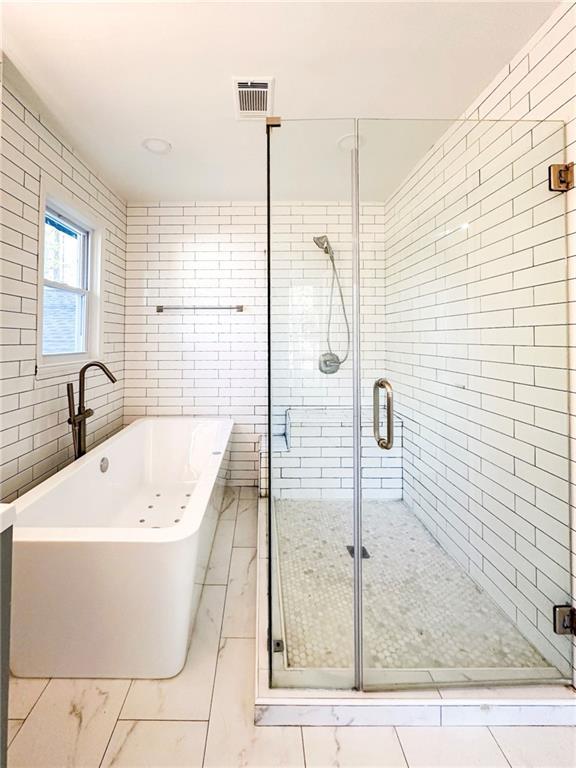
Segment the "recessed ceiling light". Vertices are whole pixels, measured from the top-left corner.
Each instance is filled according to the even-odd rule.
[[[152,153],[157,154],[168,154],[172,149],[172,144],[164,139],[156,138],[150,137],[152,138],[147,138],[142,142],[142,146],[147,150]]]

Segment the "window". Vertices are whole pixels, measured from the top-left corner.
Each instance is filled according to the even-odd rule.
[[[39,253],[37,372],[39,377],[74,371],[84,361],[99,355],[100,340],[99,275],[101,228],[90,210],[77,201],[69,200],[67,191],[50,180],[43,183],[41,223],[42,232]]]
[[[89,282],[89,232],[81,228],[48,208],[45,215],[44,246],[42,356],[87,353],[87,301]]]

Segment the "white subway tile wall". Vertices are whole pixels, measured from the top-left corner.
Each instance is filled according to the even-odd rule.
[[[352,214],[350,201],[274,202],[272,209],[271,235],[272,241],[271,276],[272,310],[272,402],[274,435],[282,435],[288,430],[287,443],[275,439],[276,450],[273,459],[274,495],[284,498],[317,499],[352,499],[352,340],[348,335],[337,283],[334,279],[329,256],[313,243],[313,235],[327,235],[333,249],[336,268],[341,283],[348,325],[352,330]],[[384,374],[384,327],[381,318],[384,278],[383,205],[366,201],[360,208],[362,311],[361,315],[363,403],[371,403],[373,381]],[[379,450],[371,437],[372,411],[364,410],[362,416],[363,431],[362,470],[364,493],[372,498],[397,499],[402,496],[401,425],[397,425],[396,447],[392,453]],[[343,361],[338,373],[326,374],[319,369],[319,357],[331,350]],[[262,476],[268,461],[263,454]]]
[[[340,499],[353,501],[353,454],[352,409],[329,409],[297,407],[288,411],[290,424],[289,439],[279,436],[273,436],[272,471],[274,498],[312,500],[326,499],[333,500]],[[383,451],[376,445],[372,434],[371,413],[365,412],[363,420],[361,446],[361,468],[363,499],[398,500],[402,498],[402,422],[396,419],[394,425],[394,446],[391,450]],[[267,477],[266,451],[262,452],[261,474]],[[385,428],[382,424],[381,432],[385,435]]]
[[[263,203],[197,203],[153,203],[129,205],[127,253],[125,420],[130,421],[143,415],[163,415],[170,414],[231,416],[235,421],[228,481],[236,485],[257,485],[260,435],[266,428],[267,414],[266,289],[266,211]],[[244,311],[186,310],[156,312],[156,305],[185,305],[224,306],[244,304]]]
[[[65,187],[69,195],[90,207],[105,223],[102,282],[104,347],[102,356],[120,382],[113,387],[101,374],[87,376],[87,401],[96,414],[88,421],[87,440],[89,447],[122,427],[123,419],[124,316],[126,206],[93,170],[89,168],[68,144],[61,139],[47,121],[31,108],[11,89],[5,86],[2,91],[2,232],[0,339],[1,422],[0,473],[0,498],[9,500],[24,492],[66,464],[72,457],[70,430],[67,420],[66,380],[76,380],[76,376],[68,375],[36,380],[35,375],[37,330],[37,282],[40,180],[42,176],[51,177]]]
[[[548,191],[547,166],[564,160],[565,126],[569,159],[575,160],[576,6],[562,8],[465,114],[471,121],[496,119],[507,122],[464,122],[454,125],[386,203],[384,239],[386,247],[384,304],[387,367],[396,387],[397,412],[404,425],[404,498],[442,544],[492,596],[547,658],[568,675],[570,671],[571,639],[552,633],[552,605],[570,601],[570,479],[566,318],[573,307],[573,264],[576,256],[575,193],[555,194]],[[568,206],[568,264],[572,304],[567,301],[565,215]]]
[[[174,414],[233,416],[235,423],[229,481],[234,484],[254,485],[258,484],[260,437],[266,433],[267,408],[266,297],[266,217],[263,203],[188,203],[128,204],[125,416],[128,421],[143,415]],[[274,349],[273,404],[275,434],[283,434],[288,408],[298,421],[298,409],[328,409],[323,418],[328,419],[332,408],[351,407],[352,352],[337,375],[325,375],[318,370],[318,355],[328,350],[326,339],[331,279],[330,259],[311,242],[314,234],[328,234],[333,245],[348,315],[351,323],[351,212],[349,203],[300,201],[273,205],[273,317]],[[365,337],[367,388],[379,370],[376,358],[382,359],[383,335],[373,320],[378,309],[372,294],[383,278],[381,243],[376,241],[375,206],[371,202],[363,215],[363,280],[367,288]],[[336,496],[350,486],[351,447],[339,446],[344,455],[326,458],[325,433],[314,449],[318,458],[315,469],[304,465],[301,478],[287,477],[287,485],[309,488],[314,498],[322,485],[323,495]],[[392,470],[382,471],[382,479],[366,477],[366,484],[386,489],[385,498],[397,498],[401,476],[397,456],[380,459]],[[341,356],[345,355],[347,334],[338,293],[335,286],[331,346]],[[244,313],[225,310],[174,310],[158,313],[155,306],[225,306],[244,304]],[[341,417],[334,415],[334,441],[342,439]],[[288,452],[285,458],[289,465],[296,457]],[[321,457],[331,465],[321,467]],[[303,464],[314,464],[310,455]],[[317,469],[318,483],[311,478]]]

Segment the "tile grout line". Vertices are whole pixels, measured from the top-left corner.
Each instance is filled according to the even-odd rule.
[[[142,718],[119,718],[117,722],[157,722],[161,723],[172,722],[179,722],[202,723],[208,723],[208,719],[198,718],[189,718],[173,717],[167,718],[147,717]]]
[[[23,726],[25,722],[25,719],[22,719],[20,726],[17,731],[9,742],[7,742],[7,748],[8,750]],[[15,722],[19,720],[19,718],[12,718],[7,722]]]
[[[134,682],[133,678],[128,686],[120,707],[118,716],[117,717],[112,728],[105,746],[100,760],[98,764],[100,768],[101,768],[102,764],[111,741],[114,733],[120,721],[120,716],[128,696]]]
[[[9,750],[22,730],[27,720],[34,709],[37,705],[47,688],[49,684],[54,678],[48,678],[46,683],[32,705],[29,709],[26,715],[22,720],[20,727],[10,743],[8,748]],[[21,718],[7,718],[9,719],[16,720]]]
[[[398,731],[398,726],[393,726],[394,732],[402,753],[405,763],[406,768],[410,768],[408,760],[401,737]]]
[[[304,768],[307,768],[306,752],[304,738],[303,727],[299,726],[301,741],[303,760],[303,764]]]
[[[491,726],[487,726],[487,729],[503,756],[506,761],[507,765],[511,768],[513,768],[503,748],[499,742],[496,736],[493,732]]]
[[[240,490],[238,490],[238,494],[235,502],[234,527],[232,538],[232,545],[230,550],[226,580],[223,605],[218,642],[218,649],[212,684],[208,717],[204,742],[204,747],[202,757],[202,766],[205,766],[206,755],[212,712],[215,685],[220,659],[221,643],[227,602],[229,581],[234,539],[236,531],[239,501],[240,501]]]

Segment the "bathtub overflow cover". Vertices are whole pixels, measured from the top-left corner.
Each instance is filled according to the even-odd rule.
[[[103,457],[100,462],[100,470],[103,474],[104,473],[108,470],[109,466],[109,460],[107,457]]]

